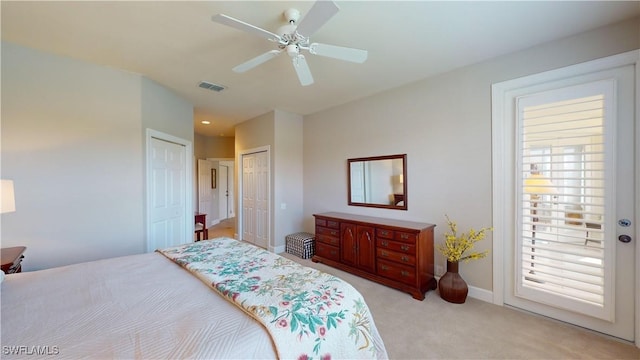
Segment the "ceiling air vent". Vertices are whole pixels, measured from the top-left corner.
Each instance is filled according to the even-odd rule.
[[[203,81],[201,82],[200,82],[198,86],[202,88],[218,92],[220,92],[225,89],[226,89],[226,87],[221,85],[211,83]]]

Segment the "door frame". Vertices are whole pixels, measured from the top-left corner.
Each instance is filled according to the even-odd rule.
[[[194,188],[194,192],[197,193],[197,200],[194,205],[194,209],[201,213],[207,214],[206,224],[203,225],[208,228],[219,223],[219,219],[214,219],[214,215],[210,210],[204,211],[201,207],[201,198],[202,200],[201,185],[200,178],[201,164],[205,163],[210,163],[211,167],[208,170],[215,168],[213,162],[206,159],[197,159],[194,165],[196,166],[195,170],[196,178],[196,187]],[[206,183],[205,187],[210,188],[211,180],[211,172],[207,170],[208,180]],[[216,190],[211,190],[211,197],[216,198],[215,194],[214,194]],[[217,202],[215,205],[216,210],[218,205]],[[214,203],[213,199],[210,203]]]
[[[507,101],[510,92],[520,88],[530,86],[534,76],[536,83],[542,83],[570,76],[575,76],[622,66],[631,65],[635,67],[635,133],[634,137],[635,151],[635,178],[640,180],[640,105],[640,50],[631,51],[562,68],[498,83],[492,85],[492,186],[493,248],[493,303],[504,307],[505,273],[511,261],[503,251],[506,243],[510,238],[509,225],[515,223],[514,213],[510,210],[512,196],[506,194],[515,194],[514,179],[504,176],[506,171],[515,161],[515,156],[510,150],[514,148],[515,135],[502,125],[505,117],[514,115],[513,104],[509,105]],[[635,247],[635,274],[640,274],[640,185],[635,180],[635,220],[636,224],[634,237]],[[636,296],[635,303],[635,345],[640,348],[640,296]],[[640,293],[640,276],[635,277],[635,294]]]
[[[248,155],[253,153],[266,152],[267,160],[267,191],[268,195],[267,204],[267,225],[268,243],[267,250],[274,252],[273,238],[271,222],[272,214],[272,203],[271,178],[271,154],[270,145],[238,151],[236,166],[237,170],[237,205],[236,209],[237,219],[237,232],[239,240],[242,240],[243,228],[243,177],[243,156]]]
[[[234,172],[236,168],[236,158],[206,158],[206,160],[214,162],[218,162],[218,166],[225,166],[230,169],[228,169],[228,175],[230,175],[231,179],[228,179],[227,188],[231,188],[231,192],[229,193],[229,197],[232,201],[228,201],[227,208],[232,210],[231,213],[232,216],[227,216],[230,215],[228,210],[226,215],[225,213],[225,218],[221,218],[222,214],[220,212],[220,216],[218,220],[225,219],[234,218],[236,217],[235,204],[235,179]],[[218,197],[220,203],[221,196]],[[228,186],[230,182],[232,185]],[[220,222],[221,221],[217,221],[216,224]],[[220,187],[219,190],[223,190]],[[219,209],[219,203],[218,206]]]
[[[184,161],[185,163],[185,194],[186,192],[184,215],[185,216],[184,229],[185,239],[192,239],[194,231],[194,222],[189,220],[194,217],[193,198],[194,193],[193,186],[193,147],[190,141],[168,134],[148,128],[147,127],[145,137],[145,168],[145,204],[144,208],[145,228],[145,251],[150,252],[156,249],[150,249],[151,242],[149,238],[151,231],[150,224],[151,226],[150,216],[152,203],[150,200],[152,196],[151,191],[151,174],[152,168],[151,163],[152,153],[151,140],[154,138],[163,141],[174,143],[185,147]]]

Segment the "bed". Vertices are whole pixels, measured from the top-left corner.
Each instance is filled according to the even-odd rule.
[[[7,275],[1,285],[2,358],[46,357],[67,358],[211,359],[326,358],[387,358],[386,350],[364,300],[349,284],[328,274],[306,267],[255,246],[228,238],[219,238],[160,250],[156,252],[95,261],[38,271]]]

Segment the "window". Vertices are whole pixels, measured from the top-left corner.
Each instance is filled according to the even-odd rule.
[[[604,94],[600,94],[562,99],[564,94],[574,93],[563,89],[519,99],[517,110],[520,139],[521,229],[521,263],[520,279],[522,286],[600,306],[604,305],[604,249],[603,245],[604,201],[603,137],[604,131]]]

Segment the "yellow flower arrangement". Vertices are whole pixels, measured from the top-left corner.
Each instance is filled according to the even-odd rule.
[[[488,254],[488,250],[481,252],[472,252],[466,255],[465,252],[470,251],[474,248],[475,243],[485,238],[487,231],[493,231],[493,227],[484,227],[477,231],[472,228],[468,232],[458,235],[458,231],[456,222],[451,221],[447,215],[445,215],[450,232],[445,232],[445,242],[437,246],[438,250],[446,257],[448,262],[458,262],[484,258]]]

